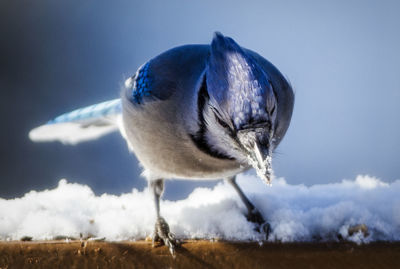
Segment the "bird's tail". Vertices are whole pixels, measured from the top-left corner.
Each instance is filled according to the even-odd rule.
[[[84,141],[93,140],[111,132],[118,130],[121,122],[121,103],[120,98],[108,101],[86,107],[61,115],[50,121],[46,124],[38,127],[30,131],[29,136],[31,140],[36,142],[55,141],[60,141],[66,144],[76,144]]]

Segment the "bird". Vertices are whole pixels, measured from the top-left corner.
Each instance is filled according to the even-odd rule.
[[[206,180],[224,179],[233,186],[247,209],[246,219],[257,224],[258,229],[268,237],[271,227],[262,215],[244,193],[236,182],[236,175],[252,168],[263,181],[270,185],[272,174],[272,155],[284,136],[290,124],[294,105],[294,94],[290,83],[274,65],[254,51],[242,47],[232,39],[216,31],[210,44],[200,44],[184,45],[170,49],[149,60],[139,67],[135,74],[127,79],[122,87],[120,98],[75,110],[57,117],[43,125],[32,129],[29,134],[31,140],[40,142],[58,140],[66,144],[76,144],[84,141],[96,139],[108,133],[119,130],[131,151],[135,154],[143,168],[143,175],[148,182],[149,189],[155,203],[156,217],[153,238],[153,245],[158,242],[167,246],[173,256],[179,243],[160,211],[160,202],[164,189],[164,180],[169,179]]]

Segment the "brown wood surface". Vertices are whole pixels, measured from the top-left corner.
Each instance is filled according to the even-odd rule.
[[[67,243],[60,241],[30,242],[21,242],[0,242],[0,269],[23,268],[231,268],[354,268],[389,268],[393,269],[400,268],[400,242],[392,243],[385,242],[360,245],[348,242],[330,243],[266,243],[261,246],[256,243],[195,241],[185,241],[179,249],[174,260],[165,246],[152,248],[151,243],[143,241],[135,242],[93,242],[89,241],[83,244],[78,241]]]

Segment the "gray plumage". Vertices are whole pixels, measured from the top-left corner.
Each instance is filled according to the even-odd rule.
[[[176,241],[170,232],[167,223],[159,214],[159,201],[164,185],[163,180],[171,178],[188,179],[227,179],[238,192],[249,211],[247,217],[251,220],[261,224],[265,222],[261,215],[240,190],[235,181],[235,175],[252,167],[256,169],[259,176],[267,182],[271,180],[271,154],[278,145],[288,129],[294,105],[294,96],[290,85],[277,68],[257,53],[241,47],[232,39],[216,32],[211,45],[186,45],[169,50],[150,60],[140,67],[134,76],[128,79],[121,94],[121,102],[115,101],[115,108],[106,107],[110,112],[98,113],[89,121],[91,126],[96,126],[97,118],[108,117],[111,112],[115,114],[122,106],[122,120],[119,116],[119,127],[129,146],[144,167],[144,175],[148,181],[155,197],[157,216],[156,227],[154,235],[155,240],[160,239],[174,252]],[[90,109],[86,109],[85,129],[78,117],[64,116],[67,121],[83,132],[88,126],[87,114]],[[41,140],[41,133],[48,132],[49,126],[32,130],[30,136],[35,140]],[[57,122],[61,126],[64,122]]]

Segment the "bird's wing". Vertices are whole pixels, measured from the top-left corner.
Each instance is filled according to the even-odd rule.
[[[50,121],[46,124],[38,127],[30,131],[29,136],[31,140],[36,142],[55,141],[60,141],[66,144],[76,144],[84,141],[93,140],[111,132],[118,130],[121,120],[121,103],[120,99],[115,99],[86,107],[61,115]]]
[[[205,45],[186,45],[171,49],[161,54],[142,65],[134,75],[125,82],[127,97],[134,105],[142,106],[153,101],[163,101],[168,100],[178,92],[182,90],[189,91],[194,90],[200,76],[203,72],[205,68],[207,56],[209,52],[209,46]]]

